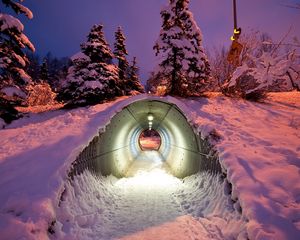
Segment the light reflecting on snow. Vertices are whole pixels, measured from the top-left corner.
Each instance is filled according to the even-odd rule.
[[[150,171],[142,170],[138,170],[134,176],[135,177],[127,178],[123,178],[116,182],[116,186],[119,187],[126,188],[129,186],[135,185],[136,187],[140,186],[141,187],[148,187],[146,186],[156,187],[160,188],[165,187],[171,188],[178,187],[178,184],[182,184],[182,181],[166,172],[165,170],[156,168]]]
[[[136,159],[130,167],[125,176],[132,177],[139,173],[148,172],[156,168],[168,170],[166,165],[163,159],[161,154],[157,151],[141,151],[139,155],[138,155]]]
[[[143,192],[143,188],[151,188],[153,191],[160,190],[167,188],[174,191],[178,189],[179,185],[183,183],[182,180],[179,179],[170,174],[168,167],[165,164],[160,153],[157,151],[142,151],[135,162],[131,166],[127,174],[129,177],[118,180],[115,184],[116,187],[124,188],[141,188],[141,192]]]
[[[96,177],[87,171],[75,178],[73,183],[68,186],[67,194],[59,209],[58,224],[61,228],[58,232],[67,239],[95,239],[99,240],[118,239],[163,239],[167,240],[176,239],[186,240],[195,239],[210,240],[213,235],[215,240],[232,239],[245,239],[245,222],[242,217],[233,207],[229,196],[224,192],[225,188],[219,177],[205,172],[196,174],[182,180],[170,175],[160,164],[155,167],[142,169],[135,171],[132,177],[117,179],[113,176],[105,177]]]

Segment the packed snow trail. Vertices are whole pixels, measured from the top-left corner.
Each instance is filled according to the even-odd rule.
[[[206,178],[207,183],[203,183],[197,188],[201,181],[191,187],[191,191],[186,194],[185,191],[187,187],[184,181],[177,178],[169,174],[158,152],[152,151],[148,151],[142,153],[138,159],[128,171],[132,177],[117,179],[111,176],[106,178],[102,177],[96,179],[88,171],[75,179],[73,186],[69,185],[67,188],[67,195],[61,206],[59,220],[62,225],[62,235],[58,238],[67,239],[71,239],[76,236],[82,239],[101,239],[105,240],[114,239],[137,239],[141,240],[145,239],[182,239],[180,240],[200,239],[225,239],[220,228],[223,225],[217,224],[207,218],[199,218],[205,214],[203,210],[209,208],[208,201],[215,201],[216,206],[220,204],[219,199],[212,199],[212,194],[202,194],[202,198],[197,201],[191,201],[191,196],[193,191],[201,191],[200,187],[204,191],[211,187],[218,192],[222,187],[218,189],[214,188],[214,182],[221,186],[217,176]],[[199,216],[193,215],[193,207],[196,208],[201,206],[203,211],[195,211]],[[224,211],[227,211],[230,215],[234,212],[231,208],[225,205]],[[190,184],[194,181],[187,181]],[[237,217],[240,214],[235,213]],[[86,192],[85,188],[89,188]],[[220,199],[224,201],[224,197]]]

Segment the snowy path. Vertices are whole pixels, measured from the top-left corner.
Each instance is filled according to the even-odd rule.
[[[115,219],[111,220],[121,228],[116,231],[123,234],[123,236],[130,235],[153,226],[157,226],[175,219],[182,214],[180,206],[172,195],[172,193],[176,187],[181,182],[167,174],[161,170],[157,169],[150,172],[141,172],[134,177],[126,179],[122,179],[116,183],[116,186],[120,188],[120,192],[122,192],[122,196],[120,198],[120,211],[115,213]],[[154,182],[152,177],[157,178]]]
[[[137,240],[165,239],[169,240],[173,239],[176,240],[180,239],[184,240],[207,239],[224,239],[218,227],[210,223],[210,221],[200,221],[187,214],[182,208],[178,198],[174,195],[179,185],[182,185],[182,182],[163,171],[158,168],[147,173],[143,172],[132,178],[123,179],[116,184],[124,190],[121,202],[126,203],[120,207],[121,211],[116,214],[116,220],[111,221],[122,227],[116,231],[124,234],[120,239]]]
[[[143,153],[140,157],[133,165],[129,171],[134,176],[129,178],[115,179],[113,177],[98,179],[94,182],[101,188],[95,187],[98,194],[92,191],[94,195],[99,197],[93,199],[92,195],[85,191],[84,195],[76,186],[82,185],[84,177],[75,184],[75,189],[74,196],[79,197],[78,205],[73,197],[69,195],[63,205],[61,211],[66,212],[70,211],[69,207],[72,205],[72,210],[77,212],[73,223],[70,223],[70,219],[65,218],[59,219],[64,226],[69,225],[70,229],[64,228],[66,235],[60,237],[63,239],[69,239],[73,236],[80,236],[80,239],[101,239],[106,240],[113,239],[132,240],[136,239],[143,240],[158,239],[175,240],[179,239],[184,240],[224,239],[220,229],[208,219],[195,217],[187,213],[184,206],[179,193],[185,186],[184,182],[166,172],[166,167],[160,159],[159,154],[153,151],[151,152]],[[82,207],[83,200],[89,205],[89,209]],[[93,231],[87,231],[87,225],[93,225]],[[105,192],[110,194],[107,197],[102,195]],[[87,178],[91,178],[87,172],[85,174]],[[85,212],[94,212],[94,214],[85,214]]]

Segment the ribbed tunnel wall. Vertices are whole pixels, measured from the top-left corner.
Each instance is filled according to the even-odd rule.
[[[106,126],[105,131],[96,136],[77,158],[73,165],[70,175],[72,177],[83,172],[86,168],[97,174],[108,175],[112,174],[118,177],[124,177],[128,169],[141,152],[139,144],[139,136],[141,132],[149,127],[148,116],[150,113],[154,118],[152,128],[160,134],[162,142],[159,151],[170,168],[173,175],[182,178],[200,171],[210,171],[216,173],[222,172],[216,152],[205,139],[201,139],[198,133],[195,132],[180,109],[174,104],[158,100],[142,100],[133,103],[125,107],[113,117],[110,123]]]

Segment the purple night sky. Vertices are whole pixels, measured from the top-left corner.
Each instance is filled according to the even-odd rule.
[[[114,36],[114,32],[119,25],[121,25],[127,37],[127,46],[130,56],[137,56],[139,66],[141,67],[141,74],[144,81],[147,77],[149,72],[153,69],[155,61],[154,53],[152,47],[158,36],[161,24],[160,11],[161,7],[169,1],[165,0],[90,0],[86,1],[80,0],[27,0],[23,3],[32,10],[34,15],[34,19],[29,21],[22,19],[25,26],[25,32],[35,45],[38,54],[43,55],[50,51],[56,56],[60,57],[65,56],[71,56],[79,51],[79,47],[80,43],[84,42],[89,31],[92,25],[98,23],[103,23],[106,37],[112,47]],[[284,4],[295,3],[299,3],[299,0],[237,0],[238,8],[239,26],[245,29],[258,29],[271,35],[273,39],[277,40],[284,36],[288,29],[292,26],[291,37],[296,36],[300,39],[300,29],[298,24],[300,23],[300,10],[283,6]],[[204,46],[210,48],[216,46],[229,45],[232,31],[232,0],[191,0],[190,8],[204,36]]]

